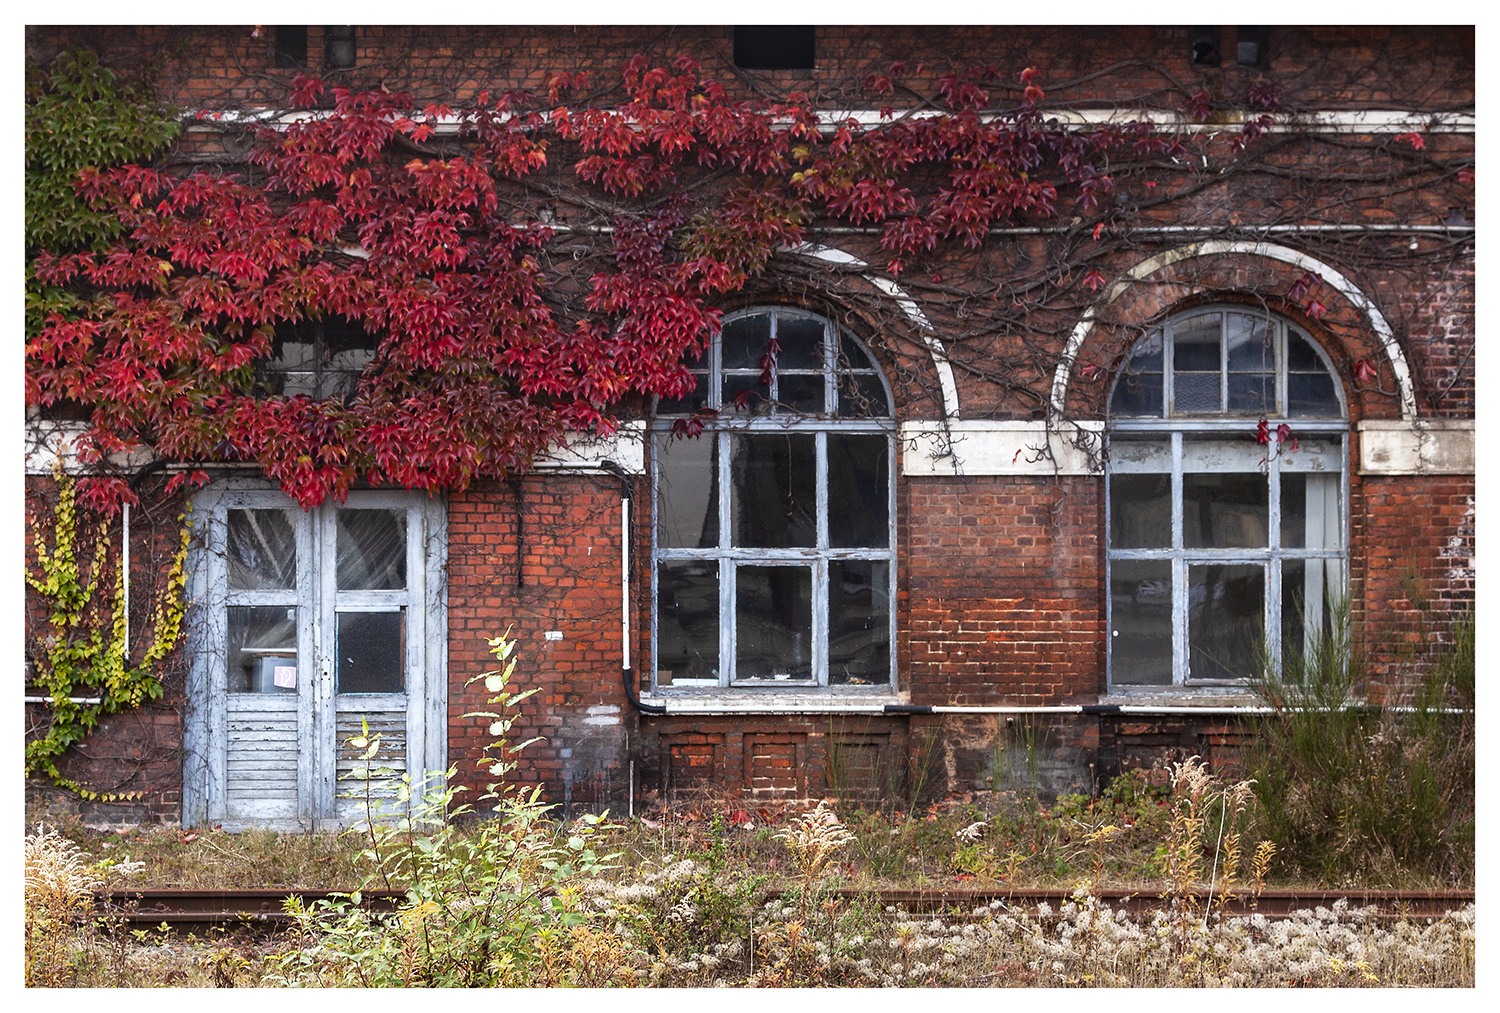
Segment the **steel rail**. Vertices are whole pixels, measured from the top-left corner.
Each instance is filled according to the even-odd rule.
[[[132,928],[275,930],[290,927],[296,920],[285,908],[293,897],[306,910],[320,902],[346,900],[350,893],[323,889],[140,889],[95,894],[94,917]],[[1272,919],[1292,917],[1296,911],[1330,908],[1343,899],[1351,910],[1365,909],[1364,918],[1382,922],[1436,918],[1475,902],[1474,890],[1396,891],[1370,889],[1336,890],[1265,889],[1258,896],[1245,889],[1232,890],[1228,896],[1202,889],[1187,895],[1199,911],[1222,904],[1222,914],[1232,917],[1258,913]],[[1049,906],[1055,916],[1064,904],[1074,900],[1074,891],[1066,888],[997,886],[872,889],[843,888],[830,892],[839,902],[863,902],[911,915],[985,916],[1005,912],[1034,914],[1041,903]],[[1169,907],[1171,900],[1161,889],[1101,887],[1090,890],[1091,896],[1112,910],[1141,914]],[[401,890],[367,890],[360,892],[360,907],[375,913],[396,911],[406,894]],[[781,899],[793,893],[792,889],[768,890],[762,900]]]

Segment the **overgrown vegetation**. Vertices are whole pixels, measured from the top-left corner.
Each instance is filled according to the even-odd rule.
[[[25,242],[28,258],[26,297],[26,332],[29,338],[39,333],[50,313],[68,314],[80,305],[77,294],[63,286],[39,283],[29,260],[39,250],[65,251],[100,250],[123,234],[124,228],[116,215],[90,206],[74,189],[80,173],[148,159],[162,151],[180,131],[177,121],[158,106],[146,79],[122,83],[91,54],[82,50],[68,50],[45,68],[30,64],[26,66],[25,177]]]
[[[1257,783],[1254,820],[1261,833],[1276,844],[1285,871],[1335,884],[1392,885],[1464,883],[1473,882],[1475,801],[1474,622],[1472,614],[1459,620],[1428,659],[1428,671],[1408,700],[1383,708],[1361,707],[1366,667],[1351,638],[1347,604],[1335,606],[1329,633],[1316,639],[1306,652],[1289,652],[1280,675],[1264,676],[1257,687],[1277,715],[1259,726],[1246,763]]]
[[[147,644],[139,662],[132,661],[127,640],[123,567],[116,566],[112,591],[99,594],[107,573],[110,544],[105,518],[91,526],[82,515],[74,480],[59,467],[54,475],[58,497],[48,533],[40,516],[32,518],[34,563],[29,560],[26,581],[48,618],[29,646],[30,681],[50,699],[51,719],[44,732],[26,743],[25,776],[41,774],[89,799],[104,797],[62,775],[58,765],[64,753],[95,727],[102,717],[135,707],[163,695],[156,669],[180,637],[184,611],[183,596],[189,529],[183,526],[180,544],[154,607]]]
[[[378,736],[361,735],[366,764],[351,775],[351,795],[365,800],[368,817],[342,836],[157,830],[94,839],[105,857],[95,860],[71,840],[84,832],[40,829],[27,845],[28,981],[40,984],[137,985],[874,986],[906,985],[1011,986],[1473,986],[1474,906],[1434,919],[1384,924],[1343,903],[1285,920],[1227,916],[1225,901],[1236,888],[1260,896],[1286,843],[1259,837],[1268,828],[1253,780],[1224,782],[1196,758],[1119,776],[1096,798],[1066,795],[1050,807],[1003,791],[960,797],[916,811],[824,802],[747,810],[699,802],[629,820],[592,816],[556,823],[536,791],[511,785],[517,749],[508,745],[514,705],[532,691],[513,692],[514,644],[502,637],[490,642],[501,668],[483,675],[491,709],[470,716],[488,722],[494,741],[482,822],[450,783],[383,775]],[[282,938],[180,940],[79,918],[94,885],[129,872],[135,885],[207,885],[182,879],[191,866],[213,870],[222,885],[284,883],[349,889],[349,899],[295,912],[298,928]],[[1065,886],[1074,897],[1059,910],[998,902],[973,910],[920,916],[877,903],[874,887],[999,883]],[[1472,627],[1464,625],[1425,691],[1428,710],[1472,686]],[[1095,895],[1102,886],[1135,886],[1168,897],[1169,906],[1145,918],[1112,910]],[[374,915],[354,906],[362,890],[377,886],[405,888],[407,896],[394,915]],[[1328,657],[1312,656],[1328,678],[1357,668],[1345,644],[1333,640]],[[1312,851],[1287,857],[1286,870],[1323,869]],[[288,855],[288,869],[265,874],[274,855]],[[1287,721],[1322,712],[1287,705]]]

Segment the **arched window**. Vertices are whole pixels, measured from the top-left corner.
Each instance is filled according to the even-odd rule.
[[[790,308],[758,308],[728,316],[721,334],[691,367],[699,383],[686,398],[660,401],[653,424],[654,508],[653,542],[654,688],[753,687],[871,687],[889,690],[894,684],[895,513],[893,484],[895,426],[890,395],[880,370],[862,345],[825,318]]]
[[[1217,306],[1174,316],[1137,343],[1112,392],[1107,482],[1109,677],[1111,688],[1231,684],[1252,674],[1259,658],[1278,663],[1287,651],[1303,652],[1329,621],[1329,604],[1345,594],[1346,411],[1340,387],[1322,350],[1297,326],[1264,311]]]

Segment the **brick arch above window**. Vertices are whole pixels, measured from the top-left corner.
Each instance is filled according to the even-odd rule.
[[[1102,310],[1136,289],[1136,284],[1181,263],[1201,258],[1242,255],[1310,272],[1361,317],[1384,354],[1395,380],[1401,417],[1408,422],[1416,420],[1416,402],[1411,373],[1404,354],[1389,323],[1372,300],[1347,277],[1329,264],[1298,250],[1272,243],[1232,240],[1213,240],[1181,246],[1149,257],[1122,274],[1083,314],[1070,336],[1054,374],[1049,411],[1055,419],[1065,415],[1069,383],[1085,342],[1094,330]]]

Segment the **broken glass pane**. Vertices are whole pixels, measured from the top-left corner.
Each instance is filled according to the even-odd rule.
[[[336,512],[337,536],[337,586],[339,590],[397,590],[406,588],[406,516],[405,511],[361,509],[341,509]]]
[[[267,607],[230,606],[228,610],[228,691],[232,693],[295,693],[297,682],[297,643],[296,608],[283,606]]]
[[[1228,350],[1228,369],[1235,372],[1275,373],[1275,362],[1274,332],[1265,317],[1257,317],[1239,313],[1231,313],[1227,315],[1225,339]]]
[[[711,560],[677,560],[659,562],[657,572],[657,686],[705,683],[717,685],[719,681],[719,563]]]
[[[1116,560],[1111,563],[1110,584],[1111,612],[1110,651],[1112,667],[1111,678],[1115,685],[1169,685],[1173,682],[1172,661],[1173,656],[1171,562],[1164,560]]]
[[[812,434],[760,434],[732,436],[732,476],[731,523],[734,545],[749,547],[815,546],[816,542],[816,483],[815,438]]]
[[[405,629],[405,610],[376,612],[337,612],[336,692],[341,694],[354,693],[399,693],[404,691],[406,660]]]
[[[872,370],[878,368],[865,351],[856,341],[847,335],[840,333],[839,350],[839,368],[855,370],[865,369]]]
[[[1195,564],[1189,566],[1188,600],[1189,678],[1194,680],[1243,678],[1251,675],[1257,658],[1264,653],[1264,566],[1257,564]]]
[[[811,679],[811,568],[806,566],[763,566],[741,565],[736,570],[736,680],[807,681]]]
[[[296,587],[296,547],[294,526],[287,510],[229,510],[227,514],[228,544],[228,583],[232,590],[290,590]]]
[[[880,561],[838,560],[829,562],[829,683],[859,685],[888,684],[890,679],[889,594],[889,563]]]
[[[1184,473],[1183,478],[1183,545],[1189,548],[1264,548],[1268,546],[1269,508],[1269,489],[1267,477],[1256,473]]]
[[[1170,548],[1172,544],[1172,521],[1171,476],[1167,474],[1114,474],[1110,480],[1110,545],[1115,548]]]

